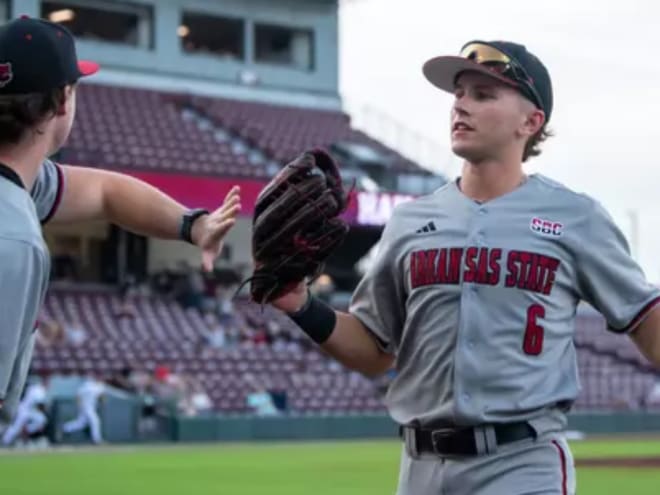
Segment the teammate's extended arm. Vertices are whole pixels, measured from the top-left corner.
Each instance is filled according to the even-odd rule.
[[[329,336],[320,344],[321,348],[345,366],[370,377],[376,377],[387,371],[392,365],[395,356],[383,351],[377,342],[375,336],[364,326],[360,320],[351,314],[334,310],[335,324],[326,330]],[[308,295],[305,284],[300,284],[292,292],[273,302],[274,306],[288,313],[292,313],[307,305]],[[329,308],[325,307],[325,313],[316,313],[317,317],[312,319],[331,317]],[[317,321],[318,326],[322,327],[323,321]]]
[[[146,183],[130,176],[110,171],[81,167],[62,165],[64,185],[61,202],[51,222],[71,222],[102,219],[118,225],[130,231],[146,236],[167,239],[179,239],[179,231],[183,214],[187,209],[161,191]],[[193,225],[191,235],[193,242],[203,250],[203,260],[205,268],[210,269],[219,250],[221,242],[227,232],[235,222],[235,217],[240,208],[239,199],[239,191],[236,186],[229,193],[220,207],[209,215],[201,216]]]
[[[656,306],[630,335],[631,338],[641,352],[651,363],[660,368],[660,306]]]

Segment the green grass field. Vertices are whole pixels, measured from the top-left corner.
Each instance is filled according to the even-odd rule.
[[[400,444],[393,442],[276,444],[173,447],[151,448],[147,447],[92,450],[75,450],[60,453],[8,454],[0,456],[0,474],[2,493],[14,495],[201,495],[212,494],[255,495],[259,494],[316,495],[340,494],[345,495],[393,494],[395,490]],[[611,494],[648,495],[660,493],[660,469],[578,468],[578,493],[582,495]],[[576,459],[588,457],[660,455],[660,440],[598,441],[572,443]]]

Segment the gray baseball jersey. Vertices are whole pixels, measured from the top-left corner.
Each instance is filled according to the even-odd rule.
[[[41,224],[51,217],[60,201],[63,184],[61,170],[52,161],[45,161],[40,169],[37,179],[31,192],[26,191],[18,175],[4,165],[0,165],[0,209],[3,219],[0,225],[0,277],[2,292],[0,296],[0,314],[2,318],[2,337],[0,341],[0,399],[4,402],[0,413],[6,419],[13,416],[25,383],[30,364],[34,340],[34,332],[38,316],[47,288],[50,269],[50,257],[42,235]]]
[[[586,300],[604,315],[611,330],[622,333],[633,329],[660,300],[660,291],[646,281],[642,271],[630,256],[625,238],[599,203],[540,175],[531,175],[524,184],[511,192],[481,205],[465,196],[454,181],[434,193],[397,206],[382,235],[377,259],[358,285],[349,310],[373,332],[386,350],[396,355],[396,375],[385,398],[392,416],[399,424],[450,424],[465,425],[526,420],[541,434],[564,429],[565,413],[579,392],[576,352],[573,342],[576,308],[580,300]]]

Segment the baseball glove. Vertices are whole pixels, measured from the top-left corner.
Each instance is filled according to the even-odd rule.
[[[257,197],[253,219],[252,250],[254,269],[252,276],[243,283],[250,282],[250,295],[252,300],[261,304],[267,303],[284,295],[302,281],[310,282],[320,275],[325,261],[343,241],[349,230],[347,223],[338,216],[347,208],[349,193],[344,189],[337,165],[330,155],[322,150],[314,149],[303,153],[283,168],[264,188]]]

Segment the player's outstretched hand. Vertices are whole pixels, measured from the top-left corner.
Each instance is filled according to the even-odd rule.
[[[300,309],[306,303],[308,295],[306,283],[304,281],[297,284],[293,290],[282,296],[271,301],[270,304],[274,307],[282,311],[292,313]]]
[[[222,251],[224,238],[236,221],[236,216],[241,207],[240,202],[240,187],[234,186],[228,193],[222,205],[217,209],[208,215],[202,216],[193,226],[193,238],[198,246],[202,251],[202,265],[204,270],[208,272],[212,271],[216,259]]]

